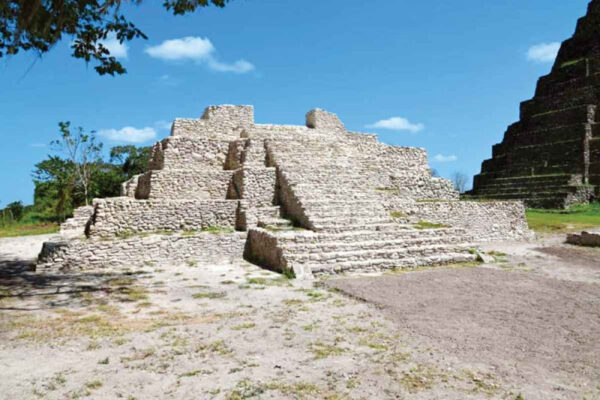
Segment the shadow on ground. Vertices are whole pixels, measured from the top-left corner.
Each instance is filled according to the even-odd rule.
[[[10,310],[15,311],[31,311],[67,307],[86,306],[86,293],[103,292],[107,294],[125,291],[124,287],[135,285],[139,273],[127,272],[50,272],[36,271],[34,259],[23,257],[21,258],[5,254],[0,254],[0,311]],[[127,285],[114,285],[110,283],[123,278],[127,279]],[[13,304],[19,304],[18,308]],[[10,300],[21,300],[16,302]]]

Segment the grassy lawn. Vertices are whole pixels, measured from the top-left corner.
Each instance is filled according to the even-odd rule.
[[[8,225],[0,227],[0,238],[5,237],[27,236],[34,235],[40,235],[44,234],[57,233],[61,227],[57,223],[43,222],[28,222],[26,223],[15,223]]]
[[[580,205],[574,206],[566,210],[552,210],[530,209],[526,211],[527,218],[530,228],[537,232],[544,233],[557,233],[583,230],[596,227],[600,227],[600,202],[587,205]]]

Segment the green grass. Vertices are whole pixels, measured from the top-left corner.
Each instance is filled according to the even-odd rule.
[[[224,292],[210,292],[206,293],[197,293],[191,296],[195,299],[217,299],[226,297],[228,295]]]
[[[588,205],[578,205],[570,207],[568,210],[555,210],[527,209],[526,214],[529,226],[532,230],[542,233],[560,233],[576,231],[598,227],[600,227],[600,203],[593,203]]]
[[[201,232],[207,232],[216,235],[231,233],[235,232],[232,228],[217,226],[210,226],[202,229]]]
[[[422,230],[427,229],[431,229],[448,228],[449,226],[444,224],[428,222],[429,221],[420,221],[412,226],[416,229]]]
[[[395,211],[394,212],[390,212],[391,217],[394,218],[406,218],[409,216],[406,214],[401,212]]]
[[[35,235],[50,234],[59,232],[60,228],[59,224],[48,222],[26,222],[22,223],[15,223],[0,227],[0,237],[6,237],[29,236]]]

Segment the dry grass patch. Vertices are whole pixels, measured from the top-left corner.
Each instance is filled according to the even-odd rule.
[[[316,342],[309,345],[309,351],[314,354],[314,359],[317,360],[324,359],[329,357],[338,356],[346,352],[346,349],[338,346],[338,339],[332,344],[326,344],[322,342]]]
[[[226,297],[228,295],[224,292],[207,292],[203,293],[197,293],[191,296],[195,299],[217,299]]]
[[[152,347],[149,347],[149,348],[137,350],[130,356],[121,358],[121,362],[141,361],[153,356],[156,354],[156,349]]]
[[[8,332],[14,334],[13,338],[37,342],[54,341],[76,337],[83,337],[93,339],[108,337],[119,337],[131,332],[149,332],[163,327],[184,324],[209,323],[216,322],[220,317],[214,314],[195,317],[182,313],[159,312],[160,318],[128,318],[120,314],[108,317],[100,314],[86,314],[82,312],[74,312],[64,309],[60,309],[55,312],[56,316],[45,317],[20,314],[12,317],[3,327],[2,332]]]
[[[211,353],[220,355],[225,356],[233,353],[233,351],[223,340],[219,340],[208,344],[201,344],[197,346],[195,351],[198,353]]]
[[[241,330],[251,329],[257,326],[256,325],[256,324],[252,322],[248,322],[250,323],[245,323],[231,327],[233,328],[230,329],[238,331]]]
[[[327,390],[310,383],[305,382],[289,383],[284,383],[279,381],[275,381],[264,383],[255,383],[248,379],[245,379],[237,383],[236,387],[224,398],[227,400],[238,400],[254,398],[258,398],[269,392],[277,392],[286,397],[290,397],[296,399],[313,399],[317,398],[330,400],[341,399],[338,395]],[[279,396],[274,397],[279,399]]]
[[[288,278],[284,276],[273,278],[257,277],[253,277],[247,278],[247,284],[251,285],[270,286],[284,286],[288,287],[292,286]]]

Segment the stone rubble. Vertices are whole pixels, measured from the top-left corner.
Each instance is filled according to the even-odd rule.
[[[600,247],[600,233],[585,232],[585,231],[580,234],[568,234],[566,242],[574,245],[588,247]]]

